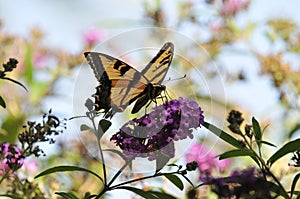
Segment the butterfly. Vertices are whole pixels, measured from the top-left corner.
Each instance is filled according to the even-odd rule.
[[[96,113],[104,112],[104,118],[112,117],[115,113],[124,111],[131,103],[136,102],[131,112],[132,114],[136,113],[144,106],[148,103],[155,102],[156,104],[156,99],[167,88],[162,84],[170,65],[173,57],[174,49],[174,45],[170,42],[164,43],[164,45],[153,59],[148,63],[144,69],[140,72],[126,63],[118,59],[102,53],[92,52],[85,52],[84,55],[92,69],[100,85],[96,87],[96,93],[92,96],[96,99],[94,104]]]

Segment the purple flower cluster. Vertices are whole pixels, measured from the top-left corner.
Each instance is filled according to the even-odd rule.
[[[270,193],[272,189],[269,184],[264,177],[262,173],[258,171],[253,167],[243,170],[237,170],[233,171],[229,177],[222,177],[214,178],[211,176],[207,178],[205,184],[212,185],[212,191],[216,193],[219,197],[224,198],[222,197],[231,198],[271,198]]]
[[[188,137],[193,139],[192,128],[200,127],[200,124],[204,124],[204,119],[203,112],[197,103],[188,99],[179,98],[178,100],[169,101],[159,106],[155,107],[151,113],[145,115],[140,118],[135,118],[124,125],[117,133],[112,136],[111,141],[114,141],[123,151],[126,158],[133,159],[136,157],[147,157],[150,161],[156,159],[159,153],[165,155],[169,158],[174,157],[175,152],[174,145],[174,141],[185,139]]]
[[[11,170],[14,171],[15,171],[20,168],[23,164],[24,162],[24,158],[21,153],[19,147],[18,149],[15,145],[5,142],[0,145],[0,173],[2,176],[3,172],[7,172]]]

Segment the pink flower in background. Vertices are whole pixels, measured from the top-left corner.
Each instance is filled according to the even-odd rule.
[[[100,41],[103,40],[104,36],[103,32],[99,29],[93,28],[91,28],[84,33],[84,38],[85,42],[89,45],[91,45],[95,44],[95,43]]]
[[[211,175],[214,169],[220,172],[224,172],[226,168],[230,165],[230,160],[227,159],[223,160],[218,160],[215,153],[211,151],[208,150],[203,143],[195,143],[197,144],[193,144],[189,151],[185,155],[186,162],[190,162],[195,161],[198,163],[198,168],[200,172],[200,177],[203,176]]]
[[[248,3],[246,0],[223,0],[223,6],[220,11],[220,14],[223,16],[227,16],[234,15],[241,10],[247,7]]]
[[[10,170],[15,171],[20,168],[23,164],[24,162],[24,158],[21,153],[19,148],[12,144],[5,142],[1,144],[0,145],[0,173],[2,176],[3,172],[9,172]]]
[[[41,52],[36,52],[38,53],[35,53],[33,60],[34,67],[37,69],[41,69],[42,68],[46,65],[47,59],[47,57],[45,53]]]
[[[28,161],[25,161],[24,164],[25,169],[29,174],[34,175],[36,172],[38,168],[38,165],[36,161],[32,160]]]

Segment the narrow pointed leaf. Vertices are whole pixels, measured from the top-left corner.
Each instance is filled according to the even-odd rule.
[[[95,176],[103,182],[103,180],[99,175],[94,172],[84,168],[75,166],[56,166],[58,167],[53,167],[42,172],[36,176],[34,177],[37,178],[54,173],[60,172],[73,171],[81,171],[89,173]]]
[[[263,144],[268,145],[273,147],[277,147],[277,146],[267,141],[261,140],[260,143]]]
[[[291,193],[290,197],[292,198],[293,194],[295,190],[295,188],[300,177],[300,173],[299,173],[294,177],[291,187]]]
[[[155,191],[147,191],[150,193],[154,195],[155,196],[157,196],[157,198],[162,199],[177,199],[177,198],[169,194],[161,192]]]
[[[170,174],[165,174],[164,176],[177,187],[181,190],[183,190],[184,186],[181,180],[178,176]]]
[[[262,138],[262,133],[260,125],[257,120],[253,117],[252,118],[252,124],[253,128],[254,136],[258,144],[260,145],[260,144],[259,140],[260,142]]]
[[[0,194],[0,196],[7,197],[5,198],[19,199],[23,199],[23,197],[18,196],[10,194]]]
[[[6,104],[3,98],[0,96],[0,106],[3,106],[1,107],[6,108]]]
[[[276,161],[287,154],[295,151],[300,149],[300,139],[296,139],[296,140],[291,141],[287,143],[271,156],[267,162],[270,166],[271,165]]]
[[[66,199],[81,199],[78,197],[74,194],[70,192],[66,193],[68,192],[56,192],[55,194],[60,196]]]
[[[223,140],[228,143],[238,148],[243,148],[243,145],[237,140],[233,137],[217,127],[207,122],[204,122],[203,126],[213,133],[218,136]]]
[[[234,150],[228,151],[220,155],[219,154],[219,158],[220,160],[229,158],[243,156],[248,156],[252,158],[250,159],[252,159],[258,164],[256,165],[260,165],[260,163],[257,158],[253,153],[251,150],[247,149],[238,149]]]
[[[115,189],[124,189],[132,192],[138,195],[144,197],[142,198],[151,199],[158,199],[158,197],[157,197],[151,193],[147,191],[145,191],[141,189],[131,187],[125,186],[121,186],[123,187],[118,187]]]
[[[222,153],[224,154],[219,155],[219,158],[220,160],[234,157],[245,156],[249,156],[254,157],[252,156],[256,157],[255,156],[251,150],[247,149],[235,149],[237,150],[233,150]]]
[[[266,185],[268,186],[271,191],[287,199],[289,199],[289,197],[286,192],[286,191],[281,188],[281,187],[274,183],[269,181],[266,181]]]

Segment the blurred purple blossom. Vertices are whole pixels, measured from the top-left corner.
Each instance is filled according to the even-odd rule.
[[[169,158],[173,158],[175,153],[174,141],[185,139],[188,137],[193,139],[192,129],[200,127],[200,124],[203,124],[204,120],[203,112],[197,103],[188,99],[179,98],[178,100],[172,100],[154,108],[152,112],[146,114],[140,118],[135,118],[124,125],[117,133],[112,136],[111,141],[112,141],[123,150],[125,157],[129,159],[133,159],[136,157],[147,157],[151,161],[157,159],[159,154],[163,154]]]
[[[196,161],[198,164],[198,168],[200,172],[200,180],[204,177],[209,176],[212,174],[213,170],[216,170],[222,173],[229,167],[231,162],[229,159],[219,160],[218,161],[217,155],[213,152],[208,150],[203,143],[194,143],[189,150],[185,155],[186,162]]]

